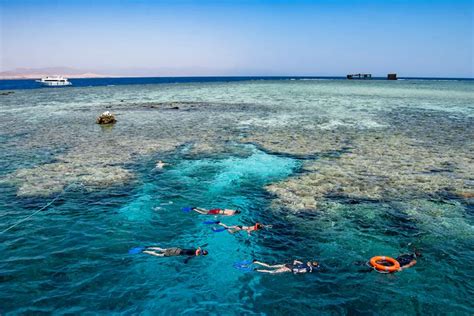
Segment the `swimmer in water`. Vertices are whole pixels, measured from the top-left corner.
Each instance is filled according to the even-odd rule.
[[[151,255],[161,257],[183,256],[187,256],[184,263],[186,263],[191,259],[198,256],[205,256],[208,254],[208,250],[201,249],[201,246],[196,249],[184,249],[176,247],[169,248],[151,247],[147,247],[141,252]]]
[[[414,251],[413,253],[399,255],[395,260],[400,264],[400,267],[398,271],[399,272],[405,269],[409,268],[413,266],[417,263],[416,258],[422,257],[422,253],[418,251]],[[361,270],[358,272],[370,272],[374,270],[374,269],[370,264],[369,262],[361,262],[359,261],[354,264],[359,265],[366,265],[370,267],[367,269]],[[390,265],[390,263],[383,264],[385,263],[383,262],[379,262],[380,264],[385,265]]]
[[[319,263],[315,261],[304,263],[295,259],[292,264],[284,264],[270,265],[266,263],[260,262],[256,260],[253,260],[253,264],[256,264],[270,269],[255,269],[255,271],[263,273],[275,274],[284,273],[291,273],[298,274],[309,273],[313,272],[320,267]]]
[[[220,222],[215,223],[223,227],[231,234],[242,231],[246,231],[250,236],[252,231],[253,232],[264,228],[272,228],[272,225],[265,225],[258,223],[252,226],[246,226],[238,225],[228,226]]]
[[[413,252],[415,253],[405,254],[399,255],[396,259],[399,263],[400,264],[400,268],[399,271],[409,268],[413,266],[417,263],[416,258],[420,257],[423,255],[418,251]]]
[[[242,213],[238,210],[226,209],[213,209],[209,210],[201,208],[195,207],[193,207],[190,209],[201,214],[208,215],[216,215],[231,216]]]
[[[164,161],[159,160],[158,161],[155,166],[155,169],[162,169],[166,166],[170,164],[166,163],[162,162]]]

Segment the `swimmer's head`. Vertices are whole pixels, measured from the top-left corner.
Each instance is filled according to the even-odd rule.
[[[257,225],[255,225],[257,229],[262,229],[264,226],[262,224],[258,223],[255,224]]]
[[[196,256],[202,255],[203,256],[207,255],[208,253],[208,251],[203,249],[202,250],[200,246],[196,251]]]
[[[316,261],[311,261],[313,262],[308,262],[308,265],[314,267],[314,268],[318,268],[319,267],[319,263]]]
[[[235,210],[235,214],[240,214],[242,212],[239,210]]]

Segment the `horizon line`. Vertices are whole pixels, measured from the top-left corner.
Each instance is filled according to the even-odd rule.
[[[336,78],[347,79],[347,75],[179,75],[175,76],[171,75],[161,76],[135,76],[125,75],[123,76],[99,75],[92,77],[86,77],[88,76],[81,77],[80,75],[76,77],[75,76],[61,75],[71,80],[82,79],[118,79],[137,78],[135,79],[144,78],[290,78],[316,78],[314,79],[323,78]],[[474,77],[465,77],[443,76],[397,76],[397,79],[449,79],[454,80],[458,79],[467,80],[474,80]],[[9,78],[7,77],[0,77],[0,80],[32,80],[39,79],[43,76],[37,77],[22,78],[20,77],[13,77]],[[387,76],[373,76],[369,79],[348,79],[358,81],[378,79],[387,79]],[[49,77],[54,75],[45,75]]]

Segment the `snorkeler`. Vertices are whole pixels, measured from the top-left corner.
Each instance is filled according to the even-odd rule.
[[[288,272],[296,274],[310,273],[312,272],[320,267],[319,263],[315,261],[304,263],[295,259],[292,264],[284,264],[270,265],[253,259],[253,263],[270,269],[254,269],[254,271],[265,273],[273,274],[284,273],[288,273]]]
[[[169,248],[151,247],[145,247],[141,252],[151,255],[161,257],[183,256],[187,256],[185,263],[186,263],[192,258],[199,256],[205,256],[208,254],[208,250],[201,249],[201,246],[196,249],[184,249],[176,247]]]
[[[233,234],[240,231],[246,231],[250,236],[251,232],[259,230],[265,228],[272,228],[272,225],[264,225],[260,223],[257,223],[252,226],[246,226],[238,225],[228,226],[218,221],[215,223],[221,226],[231,234]],[[212,229],[216,232],[218,232],[222,230],[218,230]]]
[[[238,210],[226,209],[213,209],[209,210],[197,207],[192,207],[190,208],[183,208],[183,211],[188,211],[192,210],[198,213],[206,215],[216,215],[231,216],[242,213]]]
[[[158,160],[155,166],[155,169],[160,170],[164,168],[166,166],[170,164],[164,162],[160,160]]]

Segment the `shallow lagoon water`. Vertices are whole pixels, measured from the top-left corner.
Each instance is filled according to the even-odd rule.
[[[70,313],[91,312],[187,314],[324,314],[374,313],[407,314],[472,313],[473,277],[474,242],[472,192],[473,95],[471,82],[380,81],[360,82],[332,81],[273,81],[22,90],[1,99],[2,143],[0,217],[2,230],[45,204],[69,187],[50,208],[2,235],[0,269],[0,312],[5,313]],[[215,233],[201,223],[209,217],[181,212],[182,206],[242,208],[242,215],[221,220],[230,224],[272,223],[273,228],[252,236]],[[244,273],[231,267],[234,262],[253,258],[276,263],[296,259],[317,259],[323,264],[319,273],[304,276],[284,275],[273,276]],[[395,256],[414,247],[422,249],[424,256],[414,268],[392,275],[359,272],[363,267],[352,264],[380,254]],[[160,258],[126,253],[131,247],[150,244],[187,247],[207,244],[210,255],[184,264],[182,258]],[[95,116],[106,109],[118,114],[118,123],[112,128],[102,128],[94,124]],[[157,159],[171,163],[163,170],[155,169]]]

